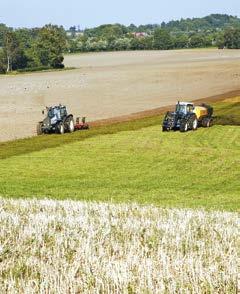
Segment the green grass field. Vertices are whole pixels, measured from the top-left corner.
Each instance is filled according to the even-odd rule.
[[[229,210],[236,211],[240,209],[240,127],[239,100],[231,100],[215,104],[217,125],[210,129],[200,129],[195,132],[182,133],[178,132],[162,133],[160,128],[162,117],[158,116],[130,122],[116,124],[105,127],[98,127],[87,132],[79,132],[62,136],[44,136],[0,144],[0,195],[4,197],[27,197],[66,199],[124,202],[152,203],[161,206],[190,207],[194,208],[199,207],[210,209]]]

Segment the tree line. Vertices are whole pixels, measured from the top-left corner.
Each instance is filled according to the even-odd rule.
[[[41,28],[35,28],[29,29],[25,28],[17,29],[10,28],[3,24],[0,24],[0,73],[6,73],[14,70],[23,71],[30,71],[54,68],[64,68],[64,53],[112,51],[127,50],[165,50],[187,48],[216,47],[221,48],[240,49],[240,19],[233,16],[215,14],[203,18],[183,19],[166,23],[135,26],[134,24],[127,26],[116,24],[103,25],[95,28],[87,29],[80,31],[73,27],[66,31],[63,27],[49,24]]]
[[[120,24],[104,25],[90,29],[86,29],[81,32],[76,31],[76,27],[71,27],[69,31],[69,52],[80,52],[130,50],[160,50],[191,48],[211,47],[228,48],[240,48],[238,34],[240,26],[240,18],[223,14],[213,14],[202,18],[183,19],[175,21],[171,21],[167,23],[163,22],[160,24],[152,24],[136,26],[133,24],[126,26]]]
[[[68,42],[68,49],[70,53],[83,52],[120,51],[125,50],[168,50],[173,49],[196,48],[217,47],[219,48],[240,49],[240,27],[230,27],[223,30],[211,32],[191,32],[187,33],[183,32],[173,32],[165,28],[158,27],[151,33],[145,35],[139,36],[133,33],[121,34],[115,33],[116,28],[120,25],[108,25],[107,28],[108,33],[103,32],[103,33],[97,36],[89,36],[87,32],[74,38],[70,38]]]
[[[64,59],[63,54],[67,49],[67,40],[66,33],[63,27],[59,27],[54,25],[47,25],[41,28],[27,29],[26,28],[14,30],[5,26],[4,24],[0,24],[0,73],[7,73],[16,70],[28,70],[32,71],[53,68],[64,68],[63,61]]]

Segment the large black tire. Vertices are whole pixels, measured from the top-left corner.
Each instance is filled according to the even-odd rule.
[[[180,124],[180,132],[187,132],[188,130],[188,122],[186,120],[182,120]]]
[[[212,127],[213,125],[213,120],[214,119],[210,118],[210,122],[209,127]]]
[[[212,119],[207,117],[203,119],[202,122],[202,126],[206,128],[213,126],[212,125]]]
[[[56,127],[56,133],[58,134],[62,134],[60,135],[64,134],[64,130],[65,132],[64,128],[64,124],[62,122],[58,123],[58,125]]]
[[[163,126],[162,128],[162,132],[168,132],[169,130],[169,129]]]
[[[43,123],[41,122],[39,122],[37,126],[37,135],[42,135],[43,134],[43,130],[42,129]]]
[[[192,124],[192,129],[193,131],[197,130],[198,126],[198,121],[197,117],[194,117]]]
[[[72,116],[68,118],[65,123],[65,128],[67,132],[72,133],[73,133],[75,128],[74,124],[74,120]]]

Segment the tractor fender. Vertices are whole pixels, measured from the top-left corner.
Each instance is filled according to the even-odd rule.
[[[191,122],[195,120],[196,118],[197,120],[197,117],[195,113],[189,113],[189,115],[188,113],[184,119],[188,121],[189,122]]]
[[[70,118],[74,119],[73,118],[73,116],[74,115],[70,114],[68,115],[63,119],[63,123],[64,123]]]
[[[188,113],[186,116],[186,118],[194,118],[192,117],[196,118],[196,114],[194,113]]]

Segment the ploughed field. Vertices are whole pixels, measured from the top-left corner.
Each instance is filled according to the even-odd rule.
[[[239,71],[240,63],[240,54],[238,50],[220,50],[205,49],[201,50],[155,51],[100,53],[65,56],[65,66],[76,67],[76,69],[67,71],[39,73],[0,77],[0,141],[4,141],[36,135],[36,126],[38,121],[42,120],[41,111],[44,107],[60,103],[67,105],[70,112],[77,116],[87,116],[90,121],[129,114],[175,103],[177,99],[192,100],[228,92],[239,89],[240,75]]]

